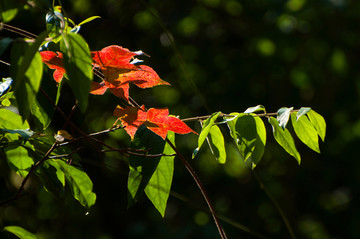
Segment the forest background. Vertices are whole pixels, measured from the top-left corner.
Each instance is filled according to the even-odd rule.
[[[360,2],[348,0],[319,0],[315,1],[297,0],[222,0],[146,1],[105,0],[101,1],[78,0],[62,2],[66,14],[77,23],[90,16],[97,15],[102,17],[83,26],[80,31],[91,49],[100,49],[109,45],[121,45],[132,50],[142,50],[151,56],[145,62],[173,87],[156,87],[150,90],[153,94],[131,88],[134,98],[153,107],[169,107],[171,113],[184,118],[209,114],[213,112],[243,112],[247,107],[263,104],[270,113],[283,106],[310,106],[325,117],[327,124],[327,139],[321,146],[321,154],[315,153],[297,141],[297,146],[302,155],[301,166],[270,138],[263,158],[255,170],[266,186],[282,207],[299,238],[356,238],[360,235],[359,166],[357,148],[360,143],[360,74],[358,65],[360,49]],[[127,210],[126,186],[128,170],[126,160],[116,153],[100,156],[90,153],[82,154],[84,166],[94,184],[97,202],[88,215],[74,200],[58,201],[41,189],[34,195],[24,197],[12,206],[1,209],[1,224],[13,223],[41,234],[46,238],[211,238],[219,238],[210,215],[203,210],[206,206],[195,184],[181,163],[176,161],[172,190],[164,220],[146,198]],[[289,238],[286,228],[277,212],[248,167],[242,163],[234,147],[227,147],[228,158],[226,165],[219,165],[207,149],[191,162],[204,184],[219,213],[269,238]],[[114,121],[112,114],[116,99],[113,95],[107,94],[103,97],[90,96],[86,119],[79,111],[73,116],[74,122],[94,131],[109,128]],[[10,24],[36,34],[43,32],[45,15],[34,9],[22,10]],[[189,159],[196,145],[197,136],[178,136],[177,145]],[[257,238],[224,221],[224,228],[230,238]],[[124,132],[118,131],[103,139],[111,145],[130,139]],[[73,102],[62,96],[60,107],[70,110]],[[4,161],[0,161],[0,175],[10,175]],[[1,77],[8,77],[8,66],[0,65]],[[171,35],[175,45],[169,41],[167,33]],[[0,190],[3,199],[7,194]],[[5,185],[5,179],[1,178],[1,184]],[[59,126],[64,121],[59,117]],[[6,36],[17,36],[6,32]],[[1,238],[9,235],[0,233]]]

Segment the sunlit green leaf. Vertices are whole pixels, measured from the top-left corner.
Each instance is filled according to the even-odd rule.
[[[51,193],[56,197],[58,197],[62,196],[64,192],[65,182],[65,175],[64,171],[60,168],[60,166],[57,162],[57,161],[50,160],[46,160],[37,171],[37,174],[42,182],[43,186],[44,186],[45,190]]]
[[[307,114],[311,122],[314,126],[318,134],[322,140],[323,141],[325,140],[326,132],[326,123],[324,118],[319,114],[313,110],[310,110]]]
[[[64,54],[63,60],[69,81],[70,86],[75,96],[79,102],[79,107],[82,112],[86,110],[88,103],[88,98],[90,89],[90,85],[93,78],[92,67],[92,60],[90,56],[89,48],[86,42],[79,34],[70,33],[66,35],[65,34],[61,42],[61,49]]]
[[[19,9],[21,6],[18,1],[0,0],[0,21],[2,21],[5,23],[6,23],[10,21],[15,18],[15,17],[19,11]]]
[[[250,107],[243,113],[252,113],[261,111],[266,112],[265,107],[262,105],[256,105],[258,106]]]
[[[202,129],[198,139],[198,147],[193,151],[192,158],[194,158],[200,149],[203,143],[207,137],[210,131],[212,126],[213,126],[221,112],[215,112],[217,113],[213,113],[209,118],[204,121],[202,125]]]
[[[244,161],[251,160],[253,168],[259,163],[263,155],[266,142],[266,130],[262,120],[254,115],[248,115],[241,113],[243,114],[238,114],[236,119],[228,122],[230,133],[236,144]]]
[[[90,17],[84,20],[80,23],[77,25],[80,26],[87,23],[96,19],[101,18],[100,16],[93,16],[91,17]]]
[[[224,164],[226,161],[226,154],[224,138],[222,133],[220,129],[217,125],[213,125],[210,130],[209,134],[208,139],[209,146],[213,154],[219,163]]]
[[[145,189],[145,192],[147,196],[163,217],[164,217],[167,202],[170,192],[173,177],[174,165],[174,156],[162,156],[156,168]],[[172,155],[175,153],[171,146],[166,142],[163,154],[166,155]],[[172,144],[175,145],[175,135],[173,132],[169,131],[167,135],[167,139],[169,139]]]
[[[307,114],[311,109],[310,107],[301,107],[303,108],[299,108],[301,109],[297,112],[296,117],[297,120],[302,116]]]
[[[38,51],[39,48],[46,36],[46,32],[42,32],[39,36],[34,43],[30,44],[23,42],[19,42],[13,45],[11,51],[11,63],[10,72],[14,81],[14,85],[13,87],[18,105],[19,112],[23,119],[26,119],[30,112],[31,107],[33,103],[40,86],[42,75],[43,64],[42,63],[41,57]]]
[[[158,136],[148,129],[143,125],[137,130],[134,138],[131,142],[130,147],[131,149],[142,150],[144,151],[144,155],[148,154],[149,157],[130,154],[129,161],[129,166],[130,170],[128,178],[128,207],[134,204],[142,194],[158,165],[161,158],[161,156],[152,156],[154,155],[158,155],[163,153],[165,145],[165,140]]]
[[[299,153],[296,148],[293,138],[287,128],[284,129],[278,125],[278,121],[273,117],[270,117],[269,120],[270,124],[272,125],[274,138],[278,143],[278,144],[284,148],[286,152],[287,152],[295,158],[299,165],[301,162],[301,157]]]
[[[37,236],[22,228],[18,226],[7,226],[2,229],[5,231],[7,231],[13,234],[19,238],[20,239],[35,239],[39,238]]]
[[[66,183],[69,185],[72,190],[74,198],[79,201],[81,205],[88,209],[95,204],[96,199],[96,195],[95,194],[92,190],[93,190],[93,185],[91,180],[86,173],[82,170],[74,166],[70,165],[65,162],[61,160],[57,160],[59,161],[56,161],[61,169],[65,174]]]
[[[313,150],[319,153],[320,153],[319,145],[318,140],[318,135],[316,130],[313,125],[306,116],[301,117],[297,119],[296,113],[292,113],[291,116],[292,123],[294,130],[296,134],[303,143]]]
[[[283,107],[279,109],[277,113],[278,113],[277,120],[279,122],[279,126],[283,128],[284,129],[285,129],[288,122],[290,115],[292,109],[293,111],[293,107],[289,108]]]
[[[6,148],[5,149],[6,158],[9,165],[16,173],[23,177],[25,177],[28,173],[31,167],[34,163],[34,160],[29,155],[28,149],[27,149],[22,146],[21,146],[13,145],[15,146],[10,146]]]
[[[3,129],[14,129],[12,130],[21,129],[28,129],[29,127],[29,125],[27,121],[23,122],[21,116],[7,109],[1,109],[0,107],[0,128]]]

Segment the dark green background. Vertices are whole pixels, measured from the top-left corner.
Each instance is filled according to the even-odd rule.
[[[244,111],[247,107],[263,104],[269,112],[275,112],[282,106],[299,108],[307,105],[325,117],[328,129],[325,143],[321,143],[321,155],[313,152],[297,140],[296,144],[302,156],[301,166],[273,141],[270,124],[265,121],[268,131],[268,141],[263,159],[255,170],[285,212],[298,238],[324,239],[329,238],[358,238],[360,234],[359,197],[358,185],[360,180],[358,150],[360,142],[359,98],[360,84],[359,60],[360,46],[360,2],[353,0],[224,0],[142,1],[107,0],[97,1],[78,0],[63,2],[66,14],[77,23],[95,14],[103,17],[83,26],[80,33],[87,41],[91,50],[98,50],[110,45],[120,45],[133,50],[143,50],[152,58],[141,57],[147,65],[153,67],[162,78],[172,84],[172,87],[161,86],[141,91],[131,86],[130,93],[136,101],[149,107],[168,107],[171,113],[182,118],[205,115],[218,111],[226,113]],[[41,188],[35,178],[31,186],[31,193],[11,206],[0,209],[1,222],[4,226],[15,224],[37,233],[40,238],[96,238],[100,239],[123,238],[219,238],[213,220],[201,210],[206,206],[194,182],[181,163],[176,160],[172,195],[169,199],[167,211],[164,220],[145,198],[127,210],[126,182],[128,170],[126,159],[115,153],[102,155],[95,152],[81,153],[83,164],[94,183],[94,190],[98,198],[96,204],[89,214],[71,199],[55,200]],[[226,165],[218,165],[208,149],[203,148],[196,159],[190,160],[192,150],[196,148],[196,135],[177,136],[177,145],[197,171],[219,213],[269,238],[290,238],[281,218],[247,166],[242,163],[228,136],[226,136],[228,157]],[[107,129],[114,121],[112,111],[119,102],[108,92],[105,96],[91,96],[87,115],[75,114],[74,122],[89,132]],[[32,9],[20,12],[10,24],[37,34],[45,29],[45,11]],[[4,198],[16,190],[8,182],[9,175],[4,161],[0,161],[2,194]],[[101,139],[117,147],[126,146],[130,138],[123,133],[117,132]],[[229,238],[258,238],[230,224],[222,222]],[[60,105],[68,112],[74,103],[65,86]],[[1,77],[7,77],[6,67],[1,66]],[[64,122],[56,114],[55,126]],[[2,30],[1,36],[16,36]],[[169,44],[168,33],[173,38],[175,45]],[[198,131],[199,125],[188,124]],[[227,129],[222,127],[224,134],[228,135]],[[1,233],[1,238],[9,234]],[[43,9],[45,4],[38,6]]]

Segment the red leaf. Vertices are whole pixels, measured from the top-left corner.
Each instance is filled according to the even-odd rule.
[[[137,71],[130,71],[121,75],[123,83],[124,82],[130,82],[141,88],[150,88],[159,85],[170,85],[168,82],[161,80],[157,73],[150,67],[145,65],[140,65]]]
[[[125,48],[113,45],[113,46],[106,47],[100,51],[91,52],[95,67],[99,67],[104,75],[105,86],[109,88],[113,94],[128,101],[129,99],[129,83],[132,83],[141,88],[149,88],[158,85],[168,85],[170,84],[162,80],[152,68],[145,65],[136,66],[134,64],[138,62],[133,57],[137,55],[142,55],[143,51],[132,52]]]
[[[103,95],[105,93],[108,88],[105,84],[104,82],[99,83],[94,81],[91,82],[90,92],[91,94],[98,95]]]
[[[132,140],[138,128],[143,124],[149,129],[164,139],[166,139],[167,134],[169,130],[179,134],[196,133],[182,121],[176,117],[170,116],[168,109],[159,109],[151,108],[146,112],[143,105],[141,109],[134,107],[129,107],[123,108],[119,106],[114,110],[114,116],[118,117],[119,120],[121,120],[122,124],[125,128],[126,131],[130,136]]]
[[[110,68],[127,69],[135,69],[138,68],[134,65],[130,63],[130,61],[133,57],[137,55],[141,55],[141,53],[139,52],[131,52],[127,49],[120,46],[113,45],[104,48],[100,51],[95,51],[91,52],[92,60],[96,63],[95,67],[99,67],[102,69]]]
[[[117,106],[113,114],[121,120],[122,124],[125,128],[124,128],[126,132],[130,135],[131,139],[133,139],[136,132],[138,128],[139,127],[146,121],[146,117],[147,113],[142,109],[140,109],[136,107],[129,107],[123,108],[119,106]]]
[[[182,121],[176,117],[170,116],[169,115],[168,109],[158,109],[152,108],[148,110],[146,126],[155,133],[157,134],[164,139],[165,139],[168,131],[169,130],[175,133],[182,134],[192,133],[196,133]],[[148,124],[149,121],[152,124]]]
[[[51,69],[55,69],[53,76],[56,82],[58,83],[62,80],[63,76],[66,72],[63,63],[63,55],[61,52],[45,51],[41,51],[40,54],[43,62]]]

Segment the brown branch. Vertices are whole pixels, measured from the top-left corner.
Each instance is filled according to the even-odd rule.
[[[0,206],[3,206],[12,202],[20,198],[23,191],[24,191],[25,187],[26,184],[30,177],[37,168],[44,162],[48,159],[49,159],[49,155],[58,147],[58,145],[56,141],[47,152],[42,159],[35,163],[30,169],[28,173],[21,183],[20,187],[17,192],[14,196],[4,201],[0,202]]]
[[[0,29],[4,29],[18,34],[28,38],[34,39],[37,38],[37,35],[34,34],[26,31],[22,29],[6,24],[2,23],[0,23]]]
[[[217,216],[214,208],[206,191],[195,171],[183,156],[178,150],[172,143],[169,139],[166,139],[166,141],[170,146],[176,153],[176,154],[180,159],[196,183],[202,194],[208,206],[212,216],[214,220],[220,236],[223,239],[227,239],[224,229],[223,229]]]

